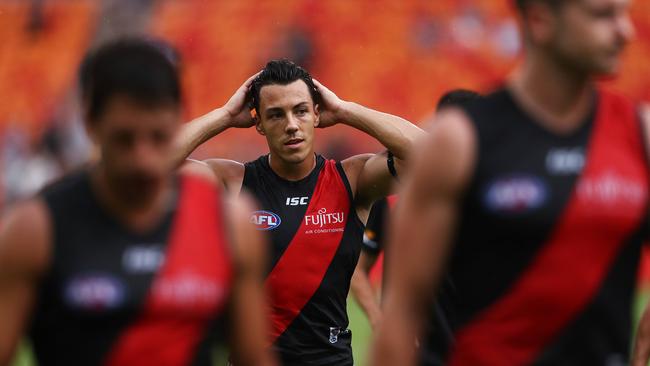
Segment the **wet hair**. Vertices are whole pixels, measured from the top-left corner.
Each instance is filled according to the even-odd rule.
[[[293,62],[285,59],[280,60],[272,60],[268,62],[260,74],[253,80],[251,88],[252,105],[259,116],[260,98],[260,92],[263,87],[269,85],[287,85],[301,79],[307,86],[314,104],[318,104],[320,100],[320,96],[317,91],[311,76],[307,71]]]
[[[161,41],[138,38],[125,38],[109,42],[92,51],[85,57],[79,72],[79,77],[82,97],[90,120],[96,120],[103,112],[110,99],[117,95],[123,95],[144,106],[151,107],[171,105],[180,107],[181,101],[181,92],[178,71],[176,65],[178,59],[173,49]]]
[[[438,101],[436,108],[439,112],[442,108],[457,106],[461,106],[470,102],[477,99],[482,98],[481,94],[470,90],[462,89],[453,89],[443,94]]]

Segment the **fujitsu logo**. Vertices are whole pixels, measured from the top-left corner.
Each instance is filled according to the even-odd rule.
[[[647,199],[647,191],[640,182],[626,178],[612,171],[609,171],[599,176],[584,179],[578,186],[578,194],[589,201],[610,206],[618,204],[641,204]]]
[[[322,208],[318,210],[317,214],[307,215],[304,217],[306,226],[313,226],[322,227],[327,225],[336,224],[340,224],[345,222],[345,213],[341,212],[328,213],[326,208]]]

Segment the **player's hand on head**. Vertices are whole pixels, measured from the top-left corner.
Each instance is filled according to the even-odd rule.
[[[320,114],[319,123],[318,127],[323,128],[329,127],[341,122],[340,112],[344,103],[337,95],[323,85],[317,80],[313,79],[314,84],[320,96],[319,110]]]
[[[251,113],[252,105],[252,96],[250,92],[250,89],[254,79],[259,75],[260,71],[247,79],[237,90],[224,106],[224,108],[230,117],[230,123],[231,127],[240,128],[247,128],[252,127],[255,123],[254,119]]]

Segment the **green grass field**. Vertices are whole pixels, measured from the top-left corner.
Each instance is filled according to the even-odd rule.
[[[350,319],[350,326],[353,336],[353,352],[356,365],[365,365],[368,348],[371,340],[371,331],[367,319],[360,308],[353,299],[350,298],[348,304],[348,311]],[[36,364],[27,345],[22,345],[12,366],[35,366]],[[650,298],[650,289],[640,293],[635,303],[635,307],[634,312],[637,320],[645,306]]]

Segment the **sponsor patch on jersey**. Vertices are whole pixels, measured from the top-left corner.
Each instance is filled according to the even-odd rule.
[[[641,183],[626,177],[614,171],[609,171],[598,176],[583,178],[578,185],[578,193],[579,197],[602,208],[612,209],[613,208],[629,210],[633,209],[639,205],[643,205],[647,198],[647,189]]]
[[[201,306],[212,307],[219,303],[223,298],[225,294],[225,290],[221,283],[217,282],[212,278],[206,277],[198,273],[187,272],[171,277],[161,277],[157,279],[153,286],[153,293],[155,301],[160,305],[167,305],[175,307],[186,307]]]
[[[130,273],[140,274],[145,273],[154,273],[161,267],[164,262],[165,256],[161,244],[155,244],[151,245],[143,244],[141,245],[137,245],[127,248],[123,254],[122,263],[125,270]]]
[[[334,232],[343,232],[345,228],[345,212],[328,212],[326,208],[321,208],[314,214],[304,216],[306,232],[308,234],[316,234]]]
[[[119,307],[124,303],[125,297],[125,286],[123,282],[115,276],[104,273],[93,273],[75,276],[66,283],[64,296],[67,303],[72,307],[89,311],[102,311],[114,309]]]
[[[490,211],[505,214],[522,214],[541,207],[547,201],[547,189],[543,181],[535,176],[515,174],[497,179],[493,181],[488,186],[485,192],[484,201],[486,206]]]
[[[554,148],[549,150],[546,157],[546,167],[549,173],[556,175],[564,175],[577,174],[581,172],[584,166],[585,162],[584,150],[580,147],[575,148]]]
[[[264,210],[260,210],[252,213],[250,218],[250,222],[255,225],[256,229],[265,231],[274,229],[281,225],[281,220],[280,216],[272,212]]]

